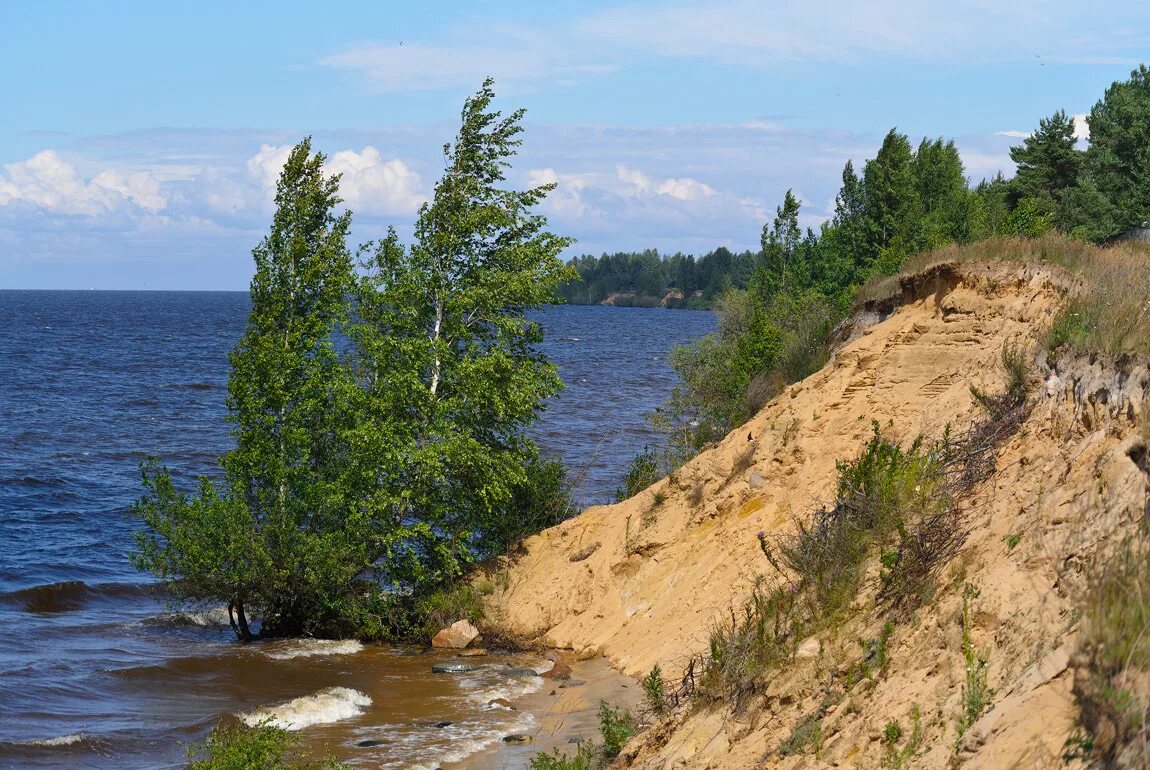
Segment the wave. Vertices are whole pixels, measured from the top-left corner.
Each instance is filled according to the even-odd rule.
[[[91,585],[79,580],[73,580],[47,584],[0,593],[0,604],[19,606],[29,613],[54,613],[76,611],[84,608],[93,602],[103,600],[115,600],[127,598],[137,598],[148,595],[154,588],[143,584],[125,583],[106,583]]]
[[[4,760],[9,759],[33,760],[39,762],[50,759],[54,765],[60,758],[59,754],[78,755],[94,752],[101,755],[108,755],[110,748],[109,741],[82,733],[71,733],[64,735],[46,738],[14,741],[0,741],[0,766],[9,767]]]
[[[266,722],[282,729],[296,731],[313,725],[333,723],[361,715],[364,708],[371,705],[372,699],[361,691],[343,687],[330,687],[313,694],[297,698],[277,706],[263,707],[237,715],[248,726],[253,726]]]
[[[141,622],[145,625],[171,627],[213,627],[230,625],[227,607],[216,607],[197,611],[177,612],[146,618]]]
[[[15,742],[16,745],[33,746],[41,746],[48,747],[72,745],[83,741],[85,737],[82,733],[73,733],[65,735],[51,738],[35,740],[21,741]]]
[[[538,728],[535,718],[527,712],[517,712],[512,716],[498,721],[482,720],[470,720],[453,724],[445,729],[425,730],[412,730],[410,725],[384,724],[355,730],[356,742],[372,751],[371,760],[374,766],[389,770],[433,770],[449,764],[460,762],[500,743],[504,736],[511,734],[533,734]],[[420,757],[419,763],[412,763],[412,757]]]
[[[173,383],[163,386],[167,389],[179,389],[202,390],[210,390],[216,387],[215,384],[208,382],[193,382],[189,383]]]
[[[543,686],[544,681],[541,676],[525,677],[509,677],[497,667],[485,667],[477,670],[474,675],[461,676],[459,682],[467,692],[467,700],[483,709],[498,708],[490,706],[491,701],[499,699],[510,700],[536,692]]]
[[[268,644],[262,651],[266,656],[275,660],[290,660],[295,658],[304,657],[353,654],[361,651],[365,648],[361,642],[353,640],[296,639]]]

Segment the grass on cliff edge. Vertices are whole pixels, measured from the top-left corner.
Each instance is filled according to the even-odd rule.
[[[1066,345],[1074,350],[1097,353],[1150,355],[1150,246],[1136,242],[1127,242],[1101,247],[1053,234],[1036,238],[993,238],[962,246],[950,246],[909,258],[897,274],[873,279],[859,289],[856,305],[892,299],[901,294],[903,283],[936,267],[950,263],[977,263],[1000,262],[1055,265],[1082,279],[1053,320],[1045,343],[1050,351]]]

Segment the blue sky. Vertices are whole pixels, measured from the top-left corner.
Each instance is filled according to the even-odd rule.
[[[344,177],[343,194],[356,214],[356,239],[374,238],[392,223],[404,234],[442,169],[441,146],[452,137],[462,101],[488,75],[494,75],[501,108],[527,107],[525,146],[510,178],[517,186],[555,180],[560,188],[544,206],[555,231],[579,239],[573,253],[646,248],[701,253],[717,246],[755,247],[762,224],[790,187],[802,197],[804,222],[814,227],[829,214],[845,160],[865,161],[892,125],[917,138],[941,135],[956,138],[971,178],[1012,171],[1007,149],[1056,109],[1085,114],[1110,83],[1125,76],[1150,50],[1150,8],[1129,2],[826,0],[798,3],[734,0],[700,2],[387,2],[293,3],[0,2],[0,288],[244,289],[251,274],[250,250],[268,226],[272,185],[288,146],[309,133]]]

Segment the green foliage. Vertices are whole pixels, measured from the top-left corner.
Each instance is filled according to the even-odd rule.
[[[618,306],[658,306],[666,300],[667,308],[710,309],[725,290],[745,288],[755,267],[757,257],[751,252],[734,253],[722,246],[698,258],[680,253],[664,256],[653,250],[630,253],[603,254],[599,257],[584,255],[574,258],[570,263],[578,273],[577,278],[566,281],[559,286],[559,293],[569,304],[598,304],[614,293],[612,303]]]
[[[621,487],[616,489],[616,503],[625,500],[641,492],[660,479],[663,475],[660,471],[659,456],[657,452],[647,445],[643,450],[634,456],[630,462]]]
[[[760,581],[756,583],[749,598],[739,610],[732,609],[729,617],[712,628],[709,641],[709,656],[705,659],[700,681],[700,692],[709,699],[729,701],[737,711],[761,688],[763,673],[792,658],[798,643],[806,632],[807,625],[800,610],[798,593],[790,586],[766,590]]]
[[[548,753],[537,753],[530,759],[530,770],[598,770],[604,766],[602,751],[590,741],[583,741],[579,745],[574,755],[570,756],[562,752],[557,747]]]
[[[965,674],[962,691],[963,710],[958,719],[957,731],[960,738],[965,732],[984,712],[990,705],[995,691],[988,686],[989,652],[977,650],[973,644],[970,605],[971,600],[977,597],[979,592],[975,586],[968,584],[964,587],[962,624],[963,628],[962,650]]]
[[[136,566],[156,573],[178,600],[230,602],[238,635],[250,639],[246,613],[253,610],[262,615],[264,634],[341,634],[350,630],[346,623],[363,591],[354,587],[355,578],[373,563],[373,522],[348,506],[340,459],[347,448],[338,434],[349,418],[342,396],[352,383],[336,352],[332,335],[348,316],[345,298],[353,282],[352,260],[344,243],[351,216],[336,214],[338,178],[323,175],[324,155],[311,153],[310,140],[303,140],[289,155],[277,186],[276,211],[270,233],[253,252],[257,269],[251,285],[252,305],[245,334],[231,355],[228,406],[236,447],[220,460],[225,476],[218,486],[204,478],[195,497],[178,491],[167,470],[153,461],[142,468],[145,493],[133,510],[146,526],[137,538]]]
[[[1045,341],[1046,346],[1050,351],[1063,347],[1082,352],[1099,352],[1113,355],[1130,354],[1143,355],[1150,354],[1150,249],[1140,244],[1131,243],[1100,250],[1093,248],[1075,269],[1085,278],[1082,287],[1063,304],[1052,322]]]
[[[568,756],[557,748],[548,753],[540,753],[533,756],[530,765],[531,770],[602,770],[607,767],[637,730],[634,716],[624,709],[610,706],[606,701],[600,701],[598,714],[603,745],[598,746],[589,740],[580,743],[574,755]]]
[[[294,735],[282,729],[266,723],[251,727],[240,724],[217,727],[203,743],[188,747],[188,770],[340,770],[347,767],[331,760],[307,762],[294,758],[292,754],[299,741]]]
[[[911,707],[912,731],[905,745],[899,748],[898,743],[902,740],[904,732],[897,720],[891,720],[884,729],[883,740],[884,750],[880,766],[886,770],[903,770],[909,766],[911,761],[917,754],[922,744],[921,711],[917,704]]]
[[[376,520],[394,522],[382,546],[380,569],[383,579],[396,584],[438,584],[455,578],[475,559],[507,543],[514,531],[508,527],[519,517],[516,494],[530,488],[530,470],[538,455],[524,430],[562,385],[556,370],[534,347],[542,340],[542,327],[526,318],[524,311],[551,301],[558,283],[570,275],[557,256],[571,241],[547,232],[545,218],[532,211],[553,187],[548,185],[519,192],[498,186],[520,143],[522,110],[505,117],[490,108],[494,96],[490,80],[464,105],[461,128],[455,143],[444,148],[447,171],[435,188],[433,199],[420,210],[413,246],[403,247],[393,233],[379,245],[357,287],[357,322],[351,329],[361,381],[359,418],[352,432],[358,451],[352,470],[373,492],[366,502]]]
[[[857,592],[864,570],[866,557],[874,548],[890,544],[895,547],[884,577],[884,585],[902,595],[900,565],[911,557],[912,524],[934,518],[950,509],[942,466],[937,452],[917,441],[905,450],[883,437],[875,423],[874,435],[856,461],[838,463],[839,476],[837,497],[834,506],[817,510],[810,523],[799,522],[797,534],[779,541],[777,558],[800,579],[806,596],[822,616],[833,616],[848,607]]]
[[[600,701],[598,713],[601,734],[603,739],[603,753],[608,760],[618,755],[628,740],[638,731],[634,716],[628,711],[621,707],[613,707],[605,701]]]
[[[305,140],[291,152],[279,181],[272,229],[256,249],[251,311],[245,335],[231,355],[228,407],[237,447],[222,458],[222,482],[202,481],[197,495],[184,494],[158,462],[143,466],[144,493],[134,510],[145,526],[137,539],[136,566],[155,572],[179,601],[228,601],[237,635],[250,640],[249,612],[261,616],[263,635],[372,636],[411,627],[412,602],[457,579],[470,564],[505,551],[525,535],[562,520],[571,510],[560,465],[541,459],[525,430],[562,385],[555,367],[537,349],[543,330],[525,312],[553,300],[556,286],[573,275],[557,256],[571,241],[548,232],[545,217],[533,212],[553,186],[517,191],[500,186],[521,141],[522,110],[505,117],[490,108],[494,95],[490,79],[464,106],[457,140],[444,148],[447,170],[419,214],[412,246],[401,245],[393,230],[356,273],[346,242],[350,213],[337,214],[338,178],[323,175],[324,158]],[[402,590],[385,596],[383,583]]]
[[[821,745],[822,737],[822,720],[825,716],[830,704],[825,700],[819,707],[802,717],[793,725],[792,730],[788,737],[781,742],[778,748],[778,753],[783,757],[803,754],[811,752],[817,753]]]
[[[667,710],[667,700],[666,687],[660,667],[656,664],[642,682],[646,705],[649,711],[656,716],[663,716]]]
[[[1076,149],[1074,118],[1059,110],[1050,117],[1040,120],[1039,128],[1024,140],[1023,144],[1011,148],[1010,154],[1017,167],[1016,175],[1010,182],[1011,203],[1016,206],[1023,200],[1029,200],[1034,210],[1040,213],[1048,213],[1053,211],[1065,190],[1075,185],[1082,162],[1083,153]]]

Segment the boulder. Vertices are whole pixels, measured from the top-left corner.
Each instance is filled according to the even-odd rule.
[[[457,649],[464,649],[479,636],[479,630],[469,621],[465,619],[456,622],[447,628],[440,630],[432,640],[432,646],[436,648]]]
[[[545,679],[568,680],[571,676],[572,670],[563,658],[558,653],[550,652],[547,657],[553,661],[553,666],[541,675]]]

